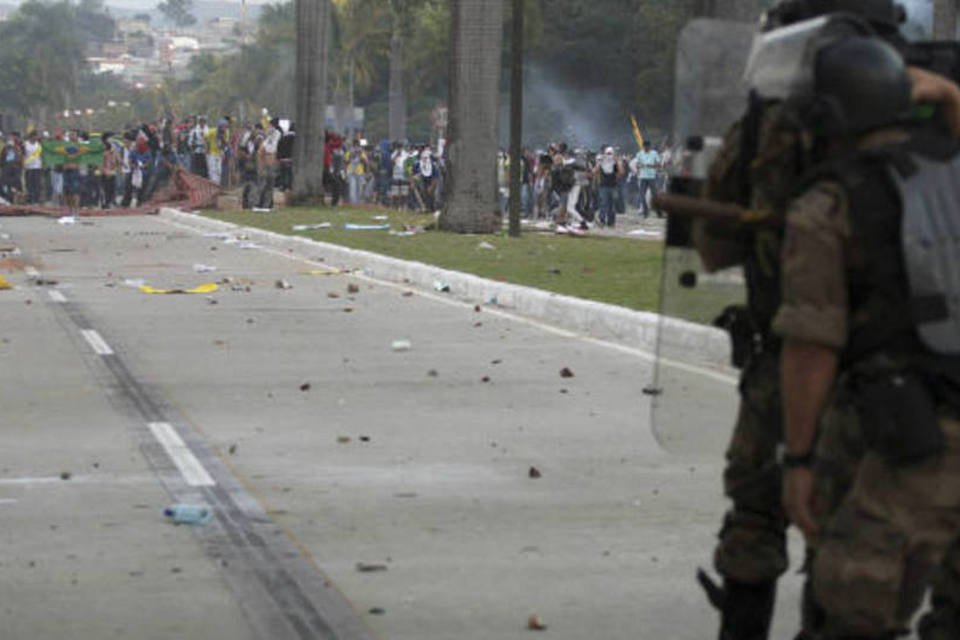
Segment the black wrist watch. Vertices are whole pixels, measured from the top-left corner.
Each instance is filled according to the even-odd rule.
[[[815,456],[812,450],[804,454],[797,455],[784,451],[781,458],[781,464],[785,469],[808,468],[812,468]]]

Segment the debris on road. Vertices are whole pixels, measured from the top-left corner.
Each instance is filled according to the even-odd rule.
[[[283,290],[289,290],[293,288],[292,284],[284,279],[278,279],[275,283],[275,288]]]
[[[206,283],[190,289],[158,289],[148,285],[144,284],[138,287],[141,292],[148,294],[208,294],[217,291],[220,287],[215,283]]]
[[[415,294],[411,291],[405,291],[401,294],[402,296],[403,297],[411,297]]]
[[[433,284],[434,289],[439,292],[444,292],[449,293],[451,289],[450,290],[450,285],[441,280],[435,280]]]
[[[328,229],[332,227],[332,224],[328,222],[322,222],[324,223],[306,224],[300,224],[292,226],[292,231],[304,231],[315,230]]]
[[[235,454],[237,450],[237,444],[233,443],[228,449],[228,453],[231,455],[235,455]]]
[[[429,369],[426,376],[435,378],[439,375],[437,370],[435,369]]]
[[[412,347],[411,341],[407,340],[393,340],[391,347],[394,352],[400,352],[409,351]]]
[[[340,444],[347,444],[351,442],[352,438],[349,436],[338,436],[336,441]]]
[[[299,386],[300,391],[305,392],[310,390],[312,385],[308,382],[304,383]]]
[[[370,442],[371,440],[370,436],[361,435],[359,439],[360,439],[361,442]]]
[[[62,471],[60,475],[60,479],[66,481],[71,479],[72,477],[72,473],[68,471]]]
[[[175,524],[200,525],[208,523],[212,516],[211,510],[206,506],[181,503],[170,506],[164,509],[163,514]]]
[[[570,368],[566,367],[565,367],[560,370],[560,374],[561,378],[573,378],[574,374]]]
[[[57,223],[61,225],[77,225],[77,220],[76,216],[63,216],[57,219]]]
[[[348,223],[344,225],[344,230],[359,231],[381,231],[390,229],[390,224],[360,224]]]
[[[539,631],[545,631],[547,627],[546,623],[541,619],[539,615],[535,614],[531,614],[528,618],[527,627],[528,630]]]
[[[193,270],[197,273],[207,273],[212,272],[217,270],[217,267],[198,263],[193,265]]]
[[[484,376],[481,378],[481,382],[486,383],[487,383],[491,382],[491,378],[488,376]]]
[[[358,572],[365,573],[384,572],[388,571],[388,566],[385,564],[371,564],[360,562],[356,562],[356,569]]]
[[[481,241],[477,246],[477,250],[496,250],[495,245],[485,241]]]
[[[353,283],[349,283],[351,284],[348,284],[347,289],[348,293],[353,294],[359,293],[360,289],[358,285]]]
[[[1,274],[0,276],[0,290],[8,290],[12,289],[12,286],[9,281],[5,279]]]
[[[531,479],[538,479],[542,477],[542,473],[537,467],[531,466],[529,469],[528,474]]]
[[[368,613],[372,615],[383,615],[385,614],[385,610],[383,608],[379,607],[373,607],[368,610]]]
[[[345,307],[343,310],[343,312],[347,313],[351,313],[355,310],[351,307]]]

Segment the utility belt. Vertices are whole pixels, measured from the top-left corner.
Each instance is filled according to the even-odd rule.
[[[741,305],[732,305],[725,308],[723,312],[713,322],[714,326],[724,329],[730,337],[731,343],[731,365],[738,369],[744,369],[754,357],[766,354],[779,352],[782,346],[782,341],[780,337],[775,335],[767,328],[762,328],[747,306]]]
[[[960,415],[960,386],[954,376],[921,363],[899,363],[885,354],[879,354],[855,365],[844,377],[843,382],[852,398],[860,419],[864,440],[868,447],[893,465],[907,465],[920,462],[943,452],[945,444],[939,418],[944,415]]]

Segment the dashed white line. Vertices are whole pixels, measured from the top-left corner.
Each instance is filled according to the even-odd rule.
[[[180,472],[187,484],[194,487],[212,486],[216,484],[214,480],[178,434],[169,423],[162,422],[148,424],[149,429],[157,440],[161,444]]]
[[[48,294],[50,298],[53,302],[60,303],[64,303],[67,301],[65,296],[59,291],[55,290],[48,290]]]
[[[115,353],[111,348],[97,331],[89,329],[81,330],[81,334],[91,347],[96,354],[103,356],[112,355]]]

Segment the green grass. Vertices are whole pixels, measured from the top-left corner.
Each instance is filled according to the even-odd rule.
[[[645,311],[657,311],[659,306],[660,276],[663,251],[661,242],[594,235],[570,237],[540,232],[525,232],[519,239],[501,235],[461,235],[431,230],[409,237],[392,236],[386,231],[349,231],[342,228],[346,223],[381,224],[373,217],[387,215],[393,229],[402,230],[406,226],[429,226],[434,216],[376,209],[349,209],[287,208],[264,214],[237,210],[204,212],[208,216],[245,226],[260,228],[289,235],[300,235],[351,248],[365,250],[406,260],[414,260],[499,281],[534,287],[553,292]],[[693,301],[677,314],[704,322],[716,315],[716,301],[711,297],[702,304]],[[331,222],[331,229],[293,232],[292,225]],[[481,242],[493,245],[494,249],[480,248]]]

